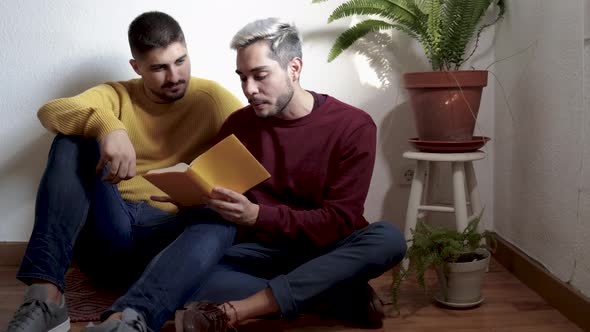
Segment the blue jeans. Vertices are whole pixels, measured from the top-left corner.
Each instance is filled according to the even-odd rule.
[[[220,262],[209,276],[207,281],[193,299],[197,301],[205,300],[220,303],[227,301],[243,299],[267,287],[271,289],[284,317],[292,318],[302,311],[308,310],[319,301],[341,304],[354,289],[358,289],[366,284],[369,280],[379,276],[401,261],[406,252],[406,242],[400,230],[391,223],[382,221],[373,223],[341,240],[322,252],[306,252],[305,248],[294,248],[290,250],[269,248],[257,243],[239,243],[228,249]]]
[[[130,286],[125,294],[120,298],[103,314],[103,318],[127,307],[133,308],[145,317],[151,330],[159,330],[164,323],[173,316],[174,312],[191,298],[234,240],[235,228],[210,209],[193,209],[177,215],[157,209],[144,202],[131,202],[123,200],[116,186],[101,181],[102,174],[94,174],[99,155],[97,140],[59,135],[54,139],[49,155],[48,163],[37,193],[35,221],[31,237],[17,276],[20,281],[30,284],[32,279],[42,279],[54,284],[63,292],[65,288],[64,277],[74,254],[81,269],[104,280],[113,282],[120,281]]]

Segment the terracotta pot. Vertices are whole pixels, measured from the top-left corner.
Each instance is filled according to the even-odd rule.
[[[429,141],[467,141],[472,140],[476,120],[480,105],[482,90],[487,84],[488,71],[436,71],[434,72],[417,72],[404,74],[405,88],[409,91],[410,100],[415,116],[417,132],[420,140]]]

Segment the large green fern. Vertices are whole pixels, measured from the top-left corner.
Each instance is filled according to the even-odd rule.
[[[472,56],[477,46],[481,32],[503,17],[505,10],[504,0],[349,0],[335,8],[328,19],[328,23],[347,17],[355,15],[371,15],[379,17],[364,20],[343,32],[337,39],[329,52],[328,61],[332,61],[359,39],[372,32],[390,29],[396,29],[409,35],[420,42],[434,70],[458,70],[461,65]],[[491,7],[495,10],[493,19],[488,22],[483,22],[483,18]],[[474,40],[473,50],[466,56],[467,46]],[[313,3],[324,2],[328,0],[312,0]]]

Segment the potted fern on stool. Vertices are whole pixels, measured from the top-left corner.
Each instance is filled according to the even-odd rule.
[[[432,67],[432,72],[407,73],[404,75],[405,87],[409,90],[411,104],[414,111],[419,139],[424,142],[437,141],[463,142],[472,140],[483,87],[487,85],[487,71],[460,70],[461,66],[475,53],[481,33],[484,29],[494,24],[504,15],[505,8],[504,0],[349,0],[336,8],[329,17],[328,22],[356,15],[375,15],[382,19],[366,19],[346,30],[337,38],[328,55],[328,62],[332,61],[345,50],[368,33],[390,29],[396,29],[419,41]],[[323,2],[328,0],[313,0],[313,3]],[[484,17],[493,16],[485,22]],[[458,144],[459,149],[466,144]]]
[[[447,306],[465,308],[480,304],[483,300],[481,293],[481,287],[484,275],[489,263],[490,256],[496,244],[494,234],[488,231],[479,232],[478,227],[480,216],[471,221],[463,232],[429,225],[422,222],[417,222],[416,229],[412,231],[412,237],[408,240],[409,246],[405,257],[411,262],[406,270],[402,267],[400,273],[394,273],[394,279],[392,285],[392,303],[397,306],[398,293],[402,282],[410,276],[415,275],[419,285],[426,289],[424,275],[429,268],[434,268],[437,273],[439,288],[438,292],[434,295],[435,300]]]

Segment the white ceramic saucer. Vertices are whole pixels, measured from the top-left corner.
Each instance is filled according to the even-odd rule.
[[[479,299],[473,302],[465,303],[454,303],[445,301],[443,296],[441,292],[438,292],[434,294],[434,299],[438,302],[446,306],[454,308],[468,308],[476,306],[480,304],[484,301],[484,297],[483,296]]]

